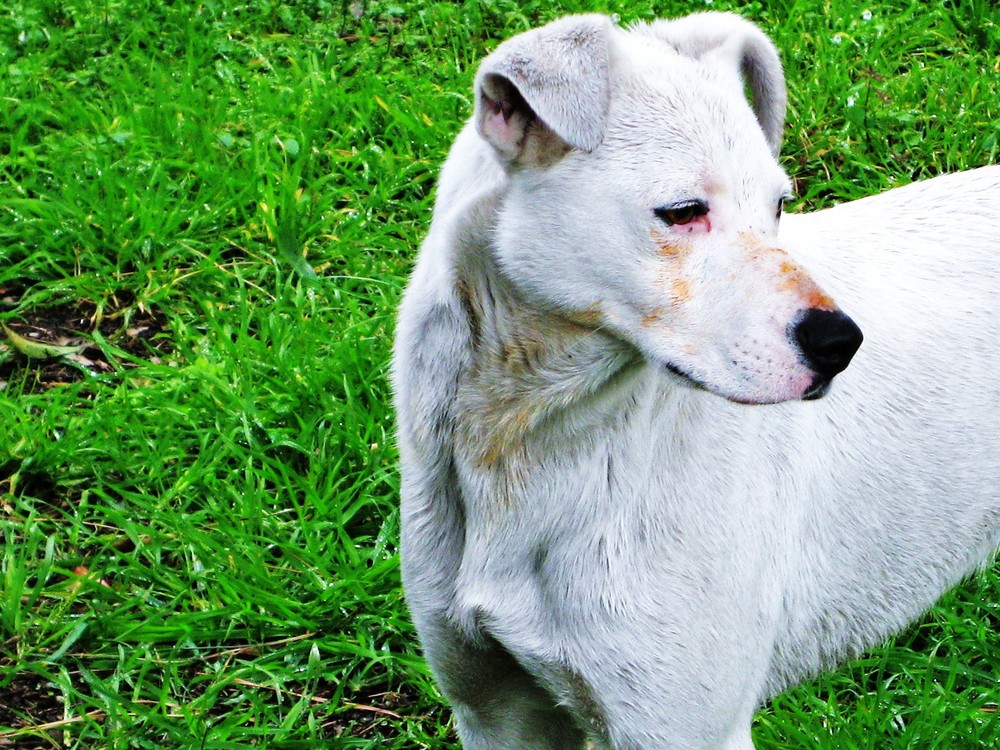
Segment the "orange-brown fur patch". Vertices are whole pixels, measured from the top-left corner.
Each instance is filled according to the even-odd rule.
[[[807,309],[836,310],[837,306],[833,299],[823,292],[808,273],[788,257],[786,251],[778,247],[764,245],[757,236],[744,232],[738,236],[745,244],[751,260],[755,262],[761,261],[767,256],[777,256],[782,258],[778,266],[778,273],[781,279],[778,289],[783,292],[788,292],[800,298]]]
[[[640,323],[641,327],[649,327],[655,324],[661,320],[665,310],[662,306],[655,308],[641,318]]]
[[[682,276],[678,276],[673,282],[671,291],[673,298],[676,303],[684,303],[689,301],[692,297],[691,284]]]
[[[565,316],[566,320],[571,323],[590,328],[598,327],[602,323],[603,313],[600,305],[596,304],[582,310],[568,312]]]
[[[691,249],[691,245],[690,241],[678,240],[664,236],[661,232],[654,230],[651,234],[652,239],[659,249],[658,255],[668,258],[680,258],[690,253]]]
[[[779,287],[780,290],[790,292],[803,299],[804,305],[807,309],[836,310],[837,306],[833,299],[826,295],[806,272],[794,263],[787,260],[781,263],[779,270],[783,280]]]
[[[512,318],[510,329],[499,335],[497,331],[483,333],[484,344],[477,353],[459,408],[466,412],[464,445],[475,446],[471,456],[478,468],[502,473],[512,471],[523,452],[525,438],[543,418],[550,404],[546,391],[547,368],[564,356],[567,347],[591,334],[594,326],[586,326],[561,316],[540,314],[532,310],[509,311]],[[596,309],[584,312],[583,317],[594,321],[601,311]]]
[[[670,304],[675,305],[685,304],[693,298],[692,280],[682,272],[682,264],[671,258],[671,261],[660,263],[656,271],[656,285],[659,290],[669,297]],[[655,322],[650,316],[662,317],[663,308],[656,308],[642,320],[643,326]]]

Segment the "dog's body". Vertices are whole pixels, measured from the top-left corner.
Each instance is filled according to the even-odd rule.
[[[751,715],[764,699],[845,654],[873,644],[920,613],[1000,544],[1000,416],[1000,346],[993,322],[1000,290],[1000,166],[946,177],[806,216],[776,218],[789,183],[775,162],[784,112],[784,84],[775,53],[759,30],[731,15],[707,14],[626,32],[597,17],[573,17],[508,41],[483,63],[477,82],[477,114],[458,139],[441,177],[435,217],[401,309],[394,363],[403,480],[403,564],[407,597],[430,664],[454,708],[466,750],[571,748],[749,750]],[[861,337],[838,303],[858,321],[866,341],[828,396],[815,402],[855,353]]]

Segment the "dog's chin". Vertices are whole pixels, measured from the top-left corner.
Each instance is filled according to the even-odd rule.
[[[766,405],[798,400],[809,401],[821,399],[828,393],[832,384],[832,378],[819,375],[815,375],[806,390],[799,395],[791,394],[785,396],[763,397],[759,395],[749,396],[727,392],[712,387],[692,376],[672,363],[663,363],[662,368],[671,375],[673,380],[679,385],[711,393],[734,403],[745,405]]]
[[[730,393],[708,385],[702,381],[693,377],[679,367],[670,363],[663,363],[663,369],[671,375],[674,382],[678,385],[706,392],[734,403],[746,405],[759,405],[776,402],[772,400],[766,401]]]

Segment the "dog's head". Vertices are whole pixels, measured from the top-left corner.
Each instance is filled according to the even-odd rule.
[[[621,30],[602,16],[573,16],[510,39],[483,62],[476,79],[476,127],[507,171],[507,183],[496,228],[495,252],[502,271],[530,304],[602,330],[632,344],[654,365],[734,401],[764,403],[822,396],[834,375],[845,368],[861,342],[860,330],[777,243],[777,227],[791,183],[776,161],[785,114],[784,78],[775,48],[757,27],[732,14],[707,13]]]

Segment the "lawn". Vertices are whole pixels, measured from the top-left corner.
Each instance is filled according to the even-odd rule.
[[[450,721],[419,654],[398,583],[398,478],[387,372],[394,311],[431,211],[435,177],[453,136],[468,113],[475,62],[506,36],[582,8],[617,13],[625,22],[704,9],[737,9],[773,35],[787,67],[791,103],[782,162],[795,179],[798,211],[817,208],[925,177],[998,161],[1000,150],[1000,15],[989,0],[770,2],[439,2],[344,0],[8,0],[0,10],[0,627],[0,748],[456,748]],[[923,621],[882,648],[783,696],[760,712],[754,735],[760,748],[989,748],[1000,744],[1000,567],[993,566],[946,597]]]

